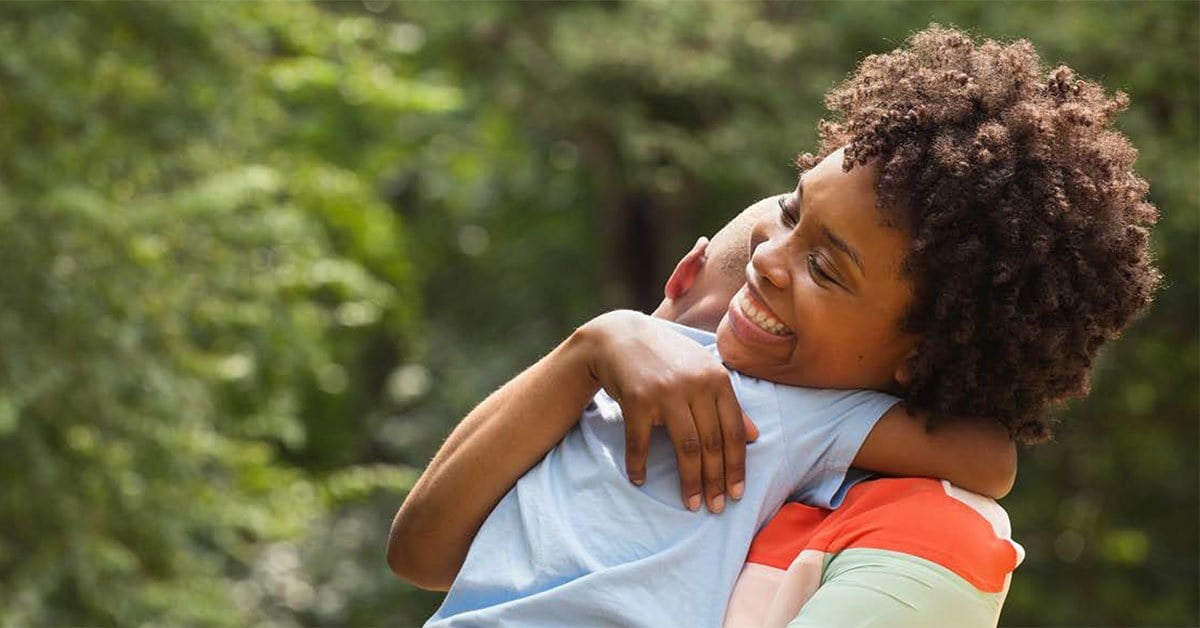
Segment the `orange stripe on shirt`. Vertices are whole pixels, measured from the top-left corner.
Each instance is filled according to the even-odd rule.
[[[851,488],[841,506],[833,511],[792,503],[785,504],[772,520],[755,537],[746,562],[766,565],[786,570],[803,550],[810,549],[832,554],[851,548],[867,548],[897,551],[934,562],[950,570],[982,591],[999,592],[1004,589],[1006,577],[1018,564],[1020,556],[1011,540],[999,537],[989,521],[974,509],[948,494],[941,481],[921,478],[889,478],[862,482]]]

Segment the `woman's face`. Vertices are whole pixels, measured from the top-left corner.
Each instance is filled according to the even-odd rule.
[[[749,375],[780,383],[819,388],[862,388],[895,391],[906,378],[901,369],[917,338],[900,330],[900,323],[912,300],[912,285],[900,272],[911,240],[904,230],[886,226],[875,201],[876,168],[858,165],[849,172],[842,171],[843,152],[839,150],[805,173],[793,193],[776,198],[780,210],[768,213],[756,224],[750,236],[751,256],[745,286],[734,296],[717,329],[718,351],[727,365]]]

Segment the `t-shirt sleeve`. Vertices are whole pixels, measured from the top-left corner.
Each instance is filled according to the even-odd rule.
[[[880,475],[872,471],[851,467],[846,473],[842,481],[830,499],[831,508],[835,508],[839,507],[850,489],[858,483],[878,477]]]
[[[881,416],[900,399],[874,391],[844,391],[801,389],[782,386],[777,389],[781,420],[788,439],[789,462],[793,470],[793,499],[809,505],[825,508],[837,508],[847,489],[862,477],[847,475],[852,463],[867,436]]]

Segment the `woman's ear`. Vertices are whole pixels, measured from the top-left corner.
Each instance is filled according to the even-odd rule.
[[[665,284],[664,293],[665,297],[670,300],[678,299],[687,293],[694,284],[706,261],[706,251],[709,240],[705,237],[700,237],[692,248],[679,262]]]
[[[911,382],[912,374],[911,365],[918,356],[918,348],[913,346],[897,366],[894,375],[895,381],[903,388],[907,388]]]

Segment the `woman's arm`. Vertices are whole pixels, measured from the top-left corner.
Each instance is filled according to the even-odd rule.
[[[600,386],[588,375],[587,357],[579,335],[573,335],[554,350],[480,403],[451,433],[401,505],[391,526],[386,559],[393,573],[419,587],[434,590],[448,590],[480,525],[506,492],[566,434]]]
[[[853,462],[856,467],[897,476],[920,476],[943,479],[968,490],[997,499],[1006,495],[1011,489],[1015,480],[1017,459],[1016,446],[1005,427],[994,421],[974,419],[948,419],[927,431],[925,418],[911,413],[898,403],[881,417],[863,444]]]
[[[484,400],[453,431],[398,510],[389,534],[388,564],[398,576],[425,589],[446,590],[453,581],[480,526],[505,493],[571,429],[594,394],[602,387],[621,404],[626,428],[626,461],[629,478],[637,484],[643,479],[652,425],[662,425],[675,445],[685,506],[697,510],[703,493],[711,510],[721,511],[724,493],[738,499],[744,476],[745,438],[755,430],[740,411],[726,372],[717,359],[698,344],[634,311],[618,311],[603,315],[587,323],[546,356]]]

